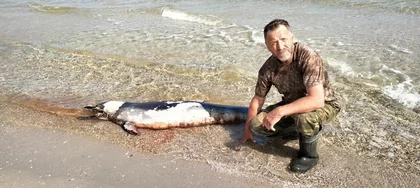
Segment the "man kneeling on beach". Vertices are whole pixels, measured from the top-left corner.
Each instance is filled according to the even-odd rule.
[[[340,110],[339,106],[335,97],[333,89],[329,81],[327,72],[318,53],[303,44],[296,42],[293,34],[287,21],[279,19],[275,19],[265,26],[264,31],[265,43],[268,49],[272,54],[266,61],[260,69],[258,75],[258,79],[255,89],[255,94],[251,101],[249,106],[248,117],[245,127],[243,139],[244,144],[249,139],[254,140],[251,131],[258,135],[269,136],[274,136],[285,126],[285,122],[289,120],[293,121],[297,128],[299,135],[299,150],[297,158],[293,159],[290,164],[291,171],[296,172],[306,172],[316,165],[319,157],[317,151],[317,140],[323,124],[332,120]],[[281,102],[270,106],[260,112],[265,101],[265,97],[273,84],[283,96]]]

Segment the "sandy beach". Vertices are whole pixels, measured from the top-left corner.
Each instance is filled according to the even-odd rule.
[[[305,174],[293,174],[287,170],[287,164],[296,153],[296,141],[291,141],[288,149],[283,148],[284,153],[279,162],[278,171],[273,173],[280,173],[278,179],[272,180],[259,176],[253,176],[246,172],[237,172],[223,168],[217,168],[207,162],[183,160],[171,155],[162,153],[165,148],[177,143],[170,137],[175,137],[180,132],[189,132],[199,128],[156,131],[145,131],[139,136],[133,136],[122,133],[118,126],[106,121],[79,121],[73,116],[53,114],[39,111],[10,102],[0,102],[0,131],[1,137],[0,144],[1,153],[0,168],[0,187],[279,187],[411,187],[419,187],[420,183],[418,179],[419,171],[414,168],[407,167],[395,168],[392,164],[346,151],[323,139],[320,148],[321,161],[317,167]],[[262,148],[253,143],[248,143],[240,149],[258,150]],[[200,140],[192,140],[198,144]],[[269,152],[266,156],[270,161]],[[232,149],[226,145],[227,150]]]
[[[258,187],[262,184],[269,188],[273,184],[250,180],[245,177],[214,171],[209,165],[197,162],[191,162],[175,159],[170,156],[158,155],[147,153],[141,153],[123,146],[107,142],[102,142],[73,130],[54,128],[65,126],[69,128],[74,125],[81,126],[89,126],[90,122],[76,121],[68,117],[61,117],[20,107],[15,105],[1,103],[0,107],[3,112],[0,116],[0,153],[1,157],[0,164],[0,187],[18,188],[49,187]]]

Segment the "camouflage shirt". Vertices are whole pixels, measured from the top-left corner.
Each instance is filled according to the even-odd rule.
[[[255,90],[255,95],[261,97],[265,97],[273,84],[282,95],[283,93],[283,100],[286,104],[294,101],[307,95],[306,88],[309,88],[319,84],[323,84],[324,92],[324,98],[326,102],[332,102],[336,103],[336,98],[334,95],[334,91],[329,81],[327,72],[324,66],[321,58],[317,52],[302,44],[298,43],[294,43],[293,59],[291,63],[287,64],[281,63],[277,57],[273,56],[269,57],[259,71],[257,84]]]

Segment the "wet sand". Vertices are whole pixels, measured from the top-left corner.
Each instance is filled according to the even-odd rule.
[[[189,143],[201,144],[207,131],[219,131],[219,128],[200,128],[165,130],[158,131],[146,130],[139,136],[133,136],[123,133],[118,126],[106,121],[79,121],[74,116],[53,114],[36,110],[6,101],[0,101],[0,158],[0,187],[280,187],[416,187],[420,187],[419,170],[411,166],[400,166],[396,168],[393,164],[377,159],[357,154],[339,147],[327,139],[322,137],[319,148],[321,159],[319,165],[306,174],[295,174],[288,171],[287,166],[291,159],[296,153],[297,141],[291,141],[279,153],[284,156],[278,156],[279,152],[269,153],[270,149],[262,148],[257,144],[251,143],[239,146],[239,139],[241,135],[241,127],[235,129],[234,136],[225,138],[228,143],[223,146],[211,145],[211,147],[221,147],[232,155],[221,156],[213,159],[191,160],[185,160],[175,155],[174,151],[178,143],[187,147]],[[272,169],[260,165],[247,167],[240,171],[228,168],[230,164],[242,164],[235,156],[246,154],[245,161],[252,161],[253,155],[268,161],[276,160],[265,165],[276,164],[273,171],[262,171],[258,169]],[[202,150],[184,151],[189,155],[199,155]],[[190,142],[180,141],[177,137],[187,137]]]
[[[38,112],[11,104],[0,104],[0,108],[3,112],[0,116],[0,148],[1,152],[0,167],[0,187],[97,187],[248,187],[259,187],[261,182],[248,180],[242,177],[215,171],[208,164],[175,159],[170,156],[141,153],[129,148],[107,142],[101,142],[85,135],[81,135],[74,131],[56,129],[55,126],[73,126],[77,124],[87,126],[92,122],[76,122],[68,117],[60,117],[42,112]],[[263,183],[267,186],[273,186],[267,183]],[[45,129],[40,127],[49,127]]]

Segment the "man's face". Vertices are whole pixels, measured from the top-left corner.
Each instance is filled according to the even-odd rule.
[[[288,62],[292,57],[292,51],[294,40],[294,36],[292,32],[288,30],[285,26],[281,25],[278,28],[272,31],[268,31],[267,34],[265,41],[267,47],[270,52],[282,62]]]

